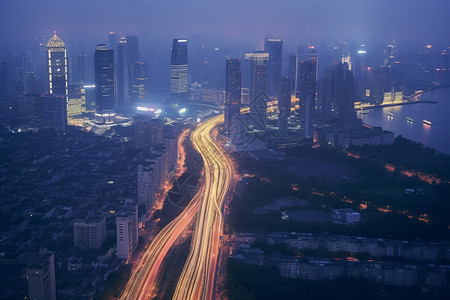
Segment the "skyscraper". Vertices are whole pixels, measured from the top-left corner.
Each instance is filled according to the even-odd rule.
[[[318,54],[317,49],[313,46],[309,45],[311,46],[308,46],[307,54],[308,56],[308,60],[316,62],[315,63],[316,68],[315,72],[316,78],[316,82],[318,79]]]
[[[188,100],[188,89],[189,85],[188,70],[188,43],[187,39],[174,39],[172,49],[170,70],[171,72],[171,93],[173,98],[179,100]]]
[[[140,55],[139,44],[137,36],[127,36],[126,39],[128,63],[131,64],[140,61]]]
[[[68,93],[67,62],[67,58],[65,46],[64,42],[55,34],[48,42],[47,45],[47,63],[49,83],[49,94],[64,95],[67,102]]]
[[[224,129],[226,133],[230,135],[232,132],[232,127],[236,122],[240,114],[241,96],[241,63],[240,59],[236,59],[226,58],[226,102],[224,114]]]
[[[96,104],[95,119],[98,124],[107,124],[114,123],[115,115],[114,76],[114,61],[113,50],[108,48],[103,44],[98,44],[94,52],[95,76],[95,100]]]
[[[282,77],[281,80],[281,84],[280,95],[278,101],[278,106],[279,112],[278,119],[278,123],[280,134],[282,135],[286,134],[288,125],[288,119],[290,115],[291,101],[291,90],[292,80],[288,77]]]
[[[85,53],[78,53],[77,56],[77,66],[76,79],[79,83],[83,83],[87,82],[88,77],[87,74],[87,54]]]
[[[268,71],[268,93],[270,96],[274,96],[278,97],[279,96],[281,80],[282,56],[283,40],[279,38],[274,38],[266,37],[264,51],[269,54]]]
[[[297,84],[298,78],[297,80],[298,74],[298,54],[296,53],[292,53],[289,58],[289,77],[291,80],[291,91],[297,91]]]
[[[117,76],[118,108],[120,109],[124,108],[129,102],[129,72],[127,50],[127,40],[123,35],[119,41],[117,50],[118,52],[117,56],[118,60],[117,65]]]
[[[147,65],[143,62],[136,62],[131,65],[130,83],[131,81],[130,101],[141,101],[145,100],[148,96],[148,76]]]
[[[267,74],[268,70],[268,66],[269,54],[258,50],[257,52],[245,54],[245,59],[249,60],[250,80],[250,122],[254,130],[259,131],[265,131],[267,114],[268,86],[268,78]]]
[[[300,99],[300,112],[299,116],[304,132],[304,137],[306,138],[311,137],[311,121],[315,106],[316,84],[316,61],[312,60],[307,60],[305,61],[301,61],[299,65],[300,74],[298,87],[299,91],[298,95]]]
[[[321,95],[321,102],[323,102],[323,116],[326,121],[330,121],[337,120],[341,122],[352,122],[357,118],[354,109],[354,104],[356,92],[356,86],[352,72],[349,69],[348,64],[339,63],[330,70],[328,76],[323,80]]]

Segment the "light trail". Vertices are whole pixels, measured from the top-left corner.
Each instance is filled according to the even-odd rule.
[[[124,300],[139,299],[150,299],[157,295],[155,285],[158,273],[165,257],[175,242],[191,224],[196,216],[196,222],[190,252],[176,288],[174,299],[213,299],[214,284],[219,252],[220,240],[223,224],[222,206],[233,182],[234,170],[231,160],[213,139],[211,135],[214,128],[223,121],[223,114],[210,119],[198,126],[191,134],[191,140],[195,148],[202,156],[204,163],[204,170],[200,189],[181,214],[165,227],[161,231],[155,238],[145,252],[137,267],[133,272],[120,298]]]
[[[223,122],[223,115],[211,119],[200,125],[192,134],[191,139],[195,148],[202,156],[204,163],[203,192],[192,240],[191,250],[177,285],[173,299],[213,299],[214,284],[219,252],[220,240],[223,224],[222,205],[232,185],[235,171],[232,162],[228,156],[213,139],[211,135],[214,128],[219,124]]]

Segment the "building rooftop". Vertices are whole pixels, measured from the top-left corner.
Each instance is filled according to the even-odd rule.
[[[65,46],[65,44],[55,33],[54,36],[49,40],[47,44],[47,48],[64,48]]]

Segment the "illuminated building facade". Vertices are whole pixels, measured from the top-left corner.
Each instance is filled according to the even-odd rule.
[[[172,49],[170,70],[171,76],[171,94],[174,99],[181,100],[187,100],[189,95],[188,94],[189,85],[188,68],[188,43],[187,39],[174,39]]]
[[[115,98],[114,75],[114,61],[113,50],[108,48],[103,44],[98,44],[94,52],[95,76],[95,101],[96,105],[95,114],[95,121],[99,124],[110,124],[115,122]]]
[[[224,114],[224,129],[227,134],[231,134],[233,126],[239,117],[240,113],[241,97],[241,63],[240,59],[235,59],[227,58],[226,63],[226,102]]]
[[[47,63],[49,83],[49,94],[64,95],[67,102],[68,92],[67,62],[66,48],[63,41],[55,34],[48,42],[47,45]]]

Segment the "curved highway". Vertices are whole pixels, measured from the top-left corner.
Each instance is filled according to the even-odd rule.
[[[201,154],[204,161],[204,172],[202,190],[202,197],[192,239],[191,250],[177,285],[173,299],[213,299],[214,281],[217,267],[217,263],[219,252],[219,243],[223,225],[222,206],[225,199],[232,184],[235,171],[229,157],[217,143],[213,140],[212,133],[215,127],[223,121],[223,115],[208,120],[197,128],[191,135],[191,139],[196,150]]]
[[[163,261],[172,246],[197,216],[189,255],[176,288],[174,299],[212,299],[219,251],[219,242],[223,224],[222,205],[232,184],[234,173],[234,169],[230,159],[214,140],[211,136],[214,128],[223,121],[223,114],[210,119],[198,126],[191,134],[191,140],[196,150],[201,154],[204,161],[204,169],[201,187],[184,211],[174,220],[161,230],[146,250],[139,264],[133,272],[120,298],[124,300],[139,299],[152,299],[156,294],[155,283]]]

